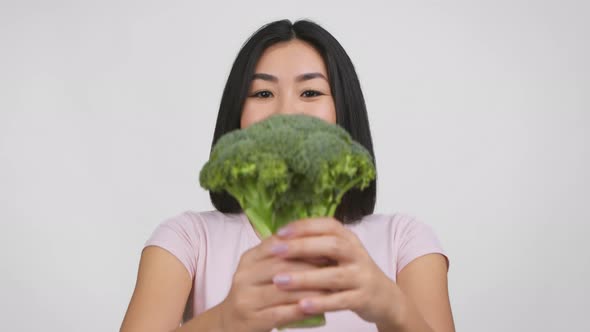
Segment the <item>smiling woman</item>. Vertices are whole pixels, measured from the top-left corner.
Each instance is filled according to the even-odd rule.
[[[375,159],[368,117],[364,97],[353,63],[339,42],[327,31],[315,23],[303,20],[292,23],[286,19],[265,25],[250,37],[238,54],[231,70],[224,90],[218,115],[212,145],[223,135],[233,130],[245,127],[274,113],[302,113],[319,117],[329,122],[336,123],[348,131],[353,139],[365,147]],[[367,215],[373,213],[376,199],[376,179],[364,191],[352,190],[345,194],[335,216],[344,223],[354,222]],[[225,193],[210,193],[213,205],[221,212],[240,213],[241,209],[236,201]]]
[[[122,331],[225,331],[266,332],[325,312],[327,323],[316,331],[423,331],[452,332],[454,328],[447,287],[448,259],[432,229],[425,224],[403,214],[385,215],[373,213],[376,196],[376,180],[366,189],[347,192],[333,217],[294,221],[273,236],[263,239],[254,232],[251,222],[234,199],[226,193],[210,193],[212,202],[218,211],[198,212],[188,211],[164,221],[146,242],[140,264],[136,287],[121,328]],[[274,114],[305,114],[341,126],[375,158],[364,99],[352,62],[335,38],[317,24],[307,21],[292,22],[285,20],[271,23],[258,30],[241,49],[231,70],[220,105],[213,143],[228,132],[249,126]]]
[[[335,107],[323,59],[317,50],[310,45],[298,39],[294,39],[290,41],[276,44],[268,48],[261,57],[256,67],[249,93],[244,105],[241,120],[242,129],[273,114],[303,114],[315,116],[331,123],[336,123],[336,116]]]

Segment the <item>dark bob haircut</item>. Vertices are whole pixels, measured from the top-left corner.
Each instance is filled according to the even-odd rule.
[[[288,20],[281,20],[267,24],[254,33],[246,42],[238,54],[230,72],[222,97],[213,138],[212,147],[222,135],[240,128],[240,122],[243,106],[249,90],[257,62],[267,48],[277,43],[298,39],[310,44],[320,53],[326,66],[331,90],[335,105],[337,124],[349,132],[351,136],[368,150],[375,161],[372,141],[366,107],[359,81],[352,62],[343,48],[333,36],[319,25],[310,21],[302,20],[292,23]],[[335,218],[344,223],[351,223],[359,221],[362,217],[373,213],[376,199],[376,179],[369,186],[362,191],[355,189],[351,190],[344,195],[340,204],[335,213]],[[238,213],[243,211],[236,200],[226,192],[215,193],[210,192],[211,201],[217,210],[226,213]]]

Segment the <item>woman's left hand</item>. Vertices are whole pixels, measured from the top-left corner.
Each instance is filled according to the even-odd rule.
[[[378,324],[382,322],[396,320],[395,304],[396,298],[396,285],[390,278],[386,276],[371,258],[356,235],[333,218],[314,218],[290,223],[277,234],[282,241],[274,251],[276,255],[289,259],[316,260],[327,259],[335,264],[309,271],[280,273],[274,276],[273,281],[277,287],[284,289],[331,290],[331,294],[301,300],[299,304],[302,310],[307,313],[320,313],[332,311],[349,310],[354,312],[366,321]]]

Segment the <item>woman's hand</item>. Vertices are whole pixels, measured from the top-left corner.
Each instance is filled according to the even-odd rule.
[[[351,310],[360,316],[364,320],[378,324],[385,321],[396,321],[400,314],[396,310],[395,302],[397,293],[395,283],[388,277],[382,271],[370,257],[358,238],[338,221],[332,218],[316,218],[292,222],[278,232],[279,237],[287,248],[274,255],[286,259],[302,259],[307,260],[328,259],[334,263],[329,266],[318,269],[308,269],[276,274],[273,279],[274,283],[281,289],[293,291],[310,291],[331,290],[331,294],[305,296],[299,303],[300,308],[305,312],[311,314],[343,310]]]
[[[219,305],[221,318],[224,331],[239,332],[266,332],[276,327],[285,325],[314,315],[308,315],[299,308],[298,301],[304,298],[320,296],[327,292],[319,290],[288,291],[277,288],[273,283],[272,279],[274,275],[286,272],[297,272],[310,271],[319,267],[308,262],[280,258],[275,255],[285,249],[275,235],[264,240],[258,245],[245,252],[241,258],[233,278],[232,285],[228,295],[223,302]]]

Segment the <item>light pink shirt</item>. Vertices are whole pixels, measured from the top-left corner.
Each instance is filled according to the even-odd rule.
[[[172,253],[185,266],[193,280],[192,299],[193,316],[196,316],[221,302],[227,295],[231,285],[233,275],[241,256],[245,251],[261,242],[247,218],[244,214],[224,214],[218,211],[200,212],[187,211],[160,223],[144,246],[158,246]],[[345,226],[357,235],[374,261],[389,278],[395,281],[397,274],[411,261],[421,256],[432,253],[439,253],[447,257],[437,237],[429,226],[410,217],[398,214],[392,215],[382,215],[374,214],[363,218],[361,222]],[[319,332],[377,331],[376,326],[363,320],[351,311],[326,312],[327,325],[311,330]],[[287,331],[311,332],[310,329],[291,329]]]

